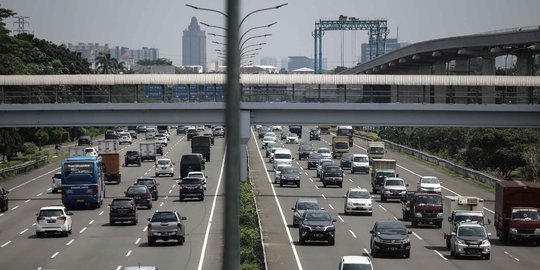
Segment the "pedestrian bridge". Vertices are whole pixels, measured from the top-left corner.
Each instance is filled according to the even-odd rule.
[[[241,79],[240,108],[243,120],[253,124],[345,124],[361,126],[449,126],[472,127],[540,127],[540,76],[461,76],[427,75],[254,75],[242,74]],[[3,117],[0,121],[1,127],[74,126],[149,125],[162,124],[170,125],[206,123],[223,125],[226,93],[225,74],[177,75],[8,75],[0,76],[0,111]],[[411,86],[417,90],[410,91]]]

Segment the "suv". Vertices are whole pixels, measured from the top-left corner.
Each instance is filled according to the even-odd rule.
[[[340,188],[343,187],[343,172],[340,166],[334,165],[329,165],[325,167],[323,167],[323,171],[322,176],[323,187],[327,187],[327,185],[336,185],[340,187]]]
[[[156,211],[151,218],[148,218],[147,234],[148,244],[149,246],[153,246],[157,240],[162,240],[166,241],[171,240],[178,240],[178,245],[183,245],[185,238],[185,226],[183,222],[187,218],[181,216],[178,212],[174,211]]]
[[[417,190],[421,192],[432,192],[441,194],[442,190],[441,186],[442,182],[440,182],[438,178],[434,176],[422,176],[418,182],[417,183]]]
[[[191,140],[192,137],[198,136],[198,132],[197,129],[193,128],[191,128],[187,130],[186,135],[188,141]]]
[[[299,241],[301,245],[305,245],[306,240],[327,241],[329,245],[335,245],[335,227],[334,222],[336,222],[336,219],[332,219],[331,215],[325,210],[306,210],[303,214],[302,218],[299,224]]]
[[[409,235],[411,233],[402,222],[392,219],[386,219],[384,220],[380,220],[375,223],[372,230],[370,230],[371,236],[370,244],[371,252],[371,256],[375,258],[376,257],[383,253],[392,254],[396,254],[400,253],[408,259],[410,256],[410,249],[411,247]]]
[[[224,137],[225,135],[225,133],[223,127],[214,127],[213,131],[212,132],[214,137]]]
[[[205,168],[205,162],[201,154],[195,154],[191,153],[193,154],[186,154],[182,155],[180,163],[180,178],[182,178],[186,177],[189,172],[194,171],[203,171]]]
[[[395,178],[389,177],[384,179],[384,182],[382,187],[381,196],[381,201],[386,202],[388,198],[389,199],[397,199],[401,200],[405,197],[407,184],[405,184],[404,180],[400,178]]]
[[[124,165],[127,166],[131,164],[134,164],[140,167],[141,165],[141,155],[140,157],[139,151],[127,151],[125,155],[123,156],[125,157],[124,161]]]
[[[321,158],[318,163],[316,170],[316,177],[318,178],[322,178],[323,166],[333,165],[337,165],[332,161],[334,160],[329,159]]]
[[[266,145],[265,150],[265,155],[266,157],[270,157],[271,152],[273,148],[278,148],[281,146],[277,143],[270,143]]]
[[[349,153],[342,153],[342,155],[340,161],[340,167],[343,169],[347,168],[351,168],[354,155],[355,154]]]
[[[79,137],[78,144],[80,146],[85,145],[89,145],[89,146],[93,145],[93,144],[92,140],[90,136],[85,136],[87,135]]]
[[[158,159],[155,165],[155,176],[157,177],[163,174],[168,174],[166,175],[174,176],[174,164],[171,159]]]
[[[196,177],[184,177],[179,183],[179,200],[182,201],[187,197],[197,197],[202,201],[204,201],[204,184],[202,180],[200,178]]]
[[[132,144],[132,140],[131,136],[128,132],[124,132],[119,134],[120,137],[118,141],[118,144]]]
[[[112,139],[114,140],[118,139],[118,135],[116,131],[114,130],[107,130],[105,134],[105,139]]]
[[[67,237],[68,235],[72,233],[72,221],[71,216],[73,213],[67,211],[66,207],[62,206],[47,206],[41,208],[37,214],[35,231],[36,229],[36,237],[39,238],[43,237],[45,233],[60,233]]]
[[[7,195],[9,192],[9,191],[0,186],[0,210],[1,212],[5,212],[8,211],[8,202],[9,200]]]
[[[187,127],[182,126],[178,126],[176,129],[176,135],[185,135],[187,131]]]
[[[371,195],[367,189],[357,188],[349,188],[345,196],[344,211],[345,214],[348,215],[352,213],[365,213],[371,217],[373,213],[372,208],[372,204],[373,204]]]
[[[214,145],[215,141],[213,133],[203,133],[203,135],[201,136],[209,137],[211,142],[211,145]]]
[[[320,210],[321,208],[319,202],[316,198],[298,198],[295,204],[295,207],[294,207],[290,209],[294,211],[293,214],[293,227],[298,227],[301,221],[303,214],[306,210]]]
[[[299,168],[291,166],[287,166],[287,167],[282,168],[280,175],[280,187],[284,187],[282,186],[286,184],[289,185],[296,185],[299,189],[300,185],[300,173]]]
[[[158,200],[158,188],[159,184],[155,179],[151,178],[138,178],[135,182],[134,184],[137,185],[143,185],[147,187],[149,189],[152,196],[152,198],[154,201]]]
[[[284,165],[280,165],[276,168],[275,172],[274,183],[277,184],[281,179],[281,174],[282,170],[286,167],[291,167],[291,165],[287,164],[282,164]]]
[[[321,140],[320,136],[321,134],[320,130],[316,129],[312,129],[311,131],[310,129],[310,141],[312,140],[316,140],[320,141]]]
[[[368,155],[364,154],[353,154],[353,156],[351,164],[351,174],[353,174],[356,172],[361,171],[359,172],[364,172],[369,175],[370,169],[369,160]]]
[[[137,208],[136,204],[133,198],[129,197],[118,197],[113,199],[109,206],[109,221],[110,225],[115,225],[116,221],[122,222],[126,221],[130,221],[132,225],[136,225],[138,221]]]
[[[125,196],[134,198],[135,201],[137,206],[144,206],[151,210],[152,206],[152,196],[147,186],[143,185],[134,185],[129,187],[125,193]]]
[[[373,270],[373,268],[371,260],[369,256],[342,256],[339,265],[338,270]]]
[[[322,154],[314,152],[311,152],[308,157],[307,160],[307,168],[308,170],[312,168],[317,168],[320,160],[321,160],[322,156]]]
[[[163,146],[167,146],[168,144],[167,138],[166,135],[159,133],[157,134],[155,134],[154,139],[155,143],[158,144],[162,144]]]
[[[61,172],[56,172],[52,177],[52,183],[51,185],[52,193],[56,193],[60,191],[61,191]]]
[[[485,228],[481,225],[477,223],[460,223],[457,225],[456,232],[451,233],[452,237],[451,241],[450,250],[451,256],[457,258],[462,255],[467,256],[478,256],[482,257],[487,260],[491,259],[490,258],[490,254],[491,246],[489,239],[492,233],[486,233]]]
[[[300,160],[303,158],[308,158],[311,152],[312,153],[314,151],[313,146],[310,144],[303,144],[299,146],[298,150],[299,160]]]
[[[196,177],[201,179],[203,183],[205,191],[206,189],[206,181],[208,177],[209,176],[205,175],[203,171],[191,171],[190,173],[189,171],[187,177]]]

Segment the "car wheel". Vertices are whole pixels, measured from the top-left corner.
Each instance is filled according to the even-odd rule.
[[[42,238],[43,237],[43,233],[41,232],[36,232],[36,238]]]
[[[151,203],[148,207],[148,209],[152,209],[152,205]]]
[[[300,188],[300,183],[298,183],[297,186],[297,188]]]
[[[184,197],[183,196],[179,196],[179,200],[182,201],[184,200]]]
[[[134,219],[132,222],[133,225],[137,225],[138,223],[138,219]]]
[[[183,245],[185,240],[183,236],[179,236],[178,239],[178,245]]]
[[[408,251],[404,254],[405,258],[410,258],[410,250]]]
[[[486,254],[488,255],[484,255],[484,259],[486,260],[490,260],[490,254]]]
[[[279,183],[280,187],[283,187],[283,184],[280,180],[280,185]]]
[[[115,225],[115,221],[114,220],[110,220],[109,222],[110,226],[114,226]]]
[[[345,209],[344,208],[344,213],[345,215],[349,215],[349,212]]]
[[[376,258],[378,255],[375,248],[371,248],[371,256],[374,258]]]
[[[329,245],[334,246],[335,244],[335,238],[333,238],[329,240],[328,243]]]
[[[153,237],[149,236],[148,237],[148,244],[149,246],[153,246],[155,243],[155,239]]]
[[[305,245],[306,243],[304,238],[302,237],[300,237],[299,241],[300,245]]]
[[[204,196],[203,194],[200,198],[201,201],[204,201]]]
[[[457,258],[457,256],[453,249],[450,250],[450,255],[453,257]]]

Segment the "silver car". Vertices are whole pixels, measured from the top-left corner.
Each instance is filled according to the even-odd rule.
[[[156,240],[161,240],[165,241],[172,240],[177,240],[179,245],[183,245],[185,238],[185,226],[182,220],[186,220],[186,217],[182,217],[178,212],[174,211],[157,211],[153,214],[152,218],[148,218],[149,223],[148,224],[147,234],[148,240],[148,245],[151,246],[155,245]]]
[[[301,222],[302,218],[303,215],[306,210],[319,210],[323,209],[320,206],[319,201],[315,198],[298,198],[295,204],[295,207],[291,208],[293,211],[293,227],[298,227],[299,223]]]

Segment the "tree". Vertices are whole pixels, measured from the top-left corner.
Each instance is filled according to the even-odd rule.
[[[16,153],[21,150],[23,145],[24,141],[16,128],[0,128],[0,152],[2,155],[2,160],[7,159],[8,160]]]
[[[104,74],[110,74],[114,73],[115,66],[116,66],[115,62],[117,63],[116,59],[111,58],[111,57],[110,53],[100,53],[97,59],[97,69],[99,73]]]
[[[152,65],[172,65],[172,61],[166,58],[158,58],[160,59],[153,60],[143,59],[145,60],[140,60],[136,63],[139,65],[147,66]]]

